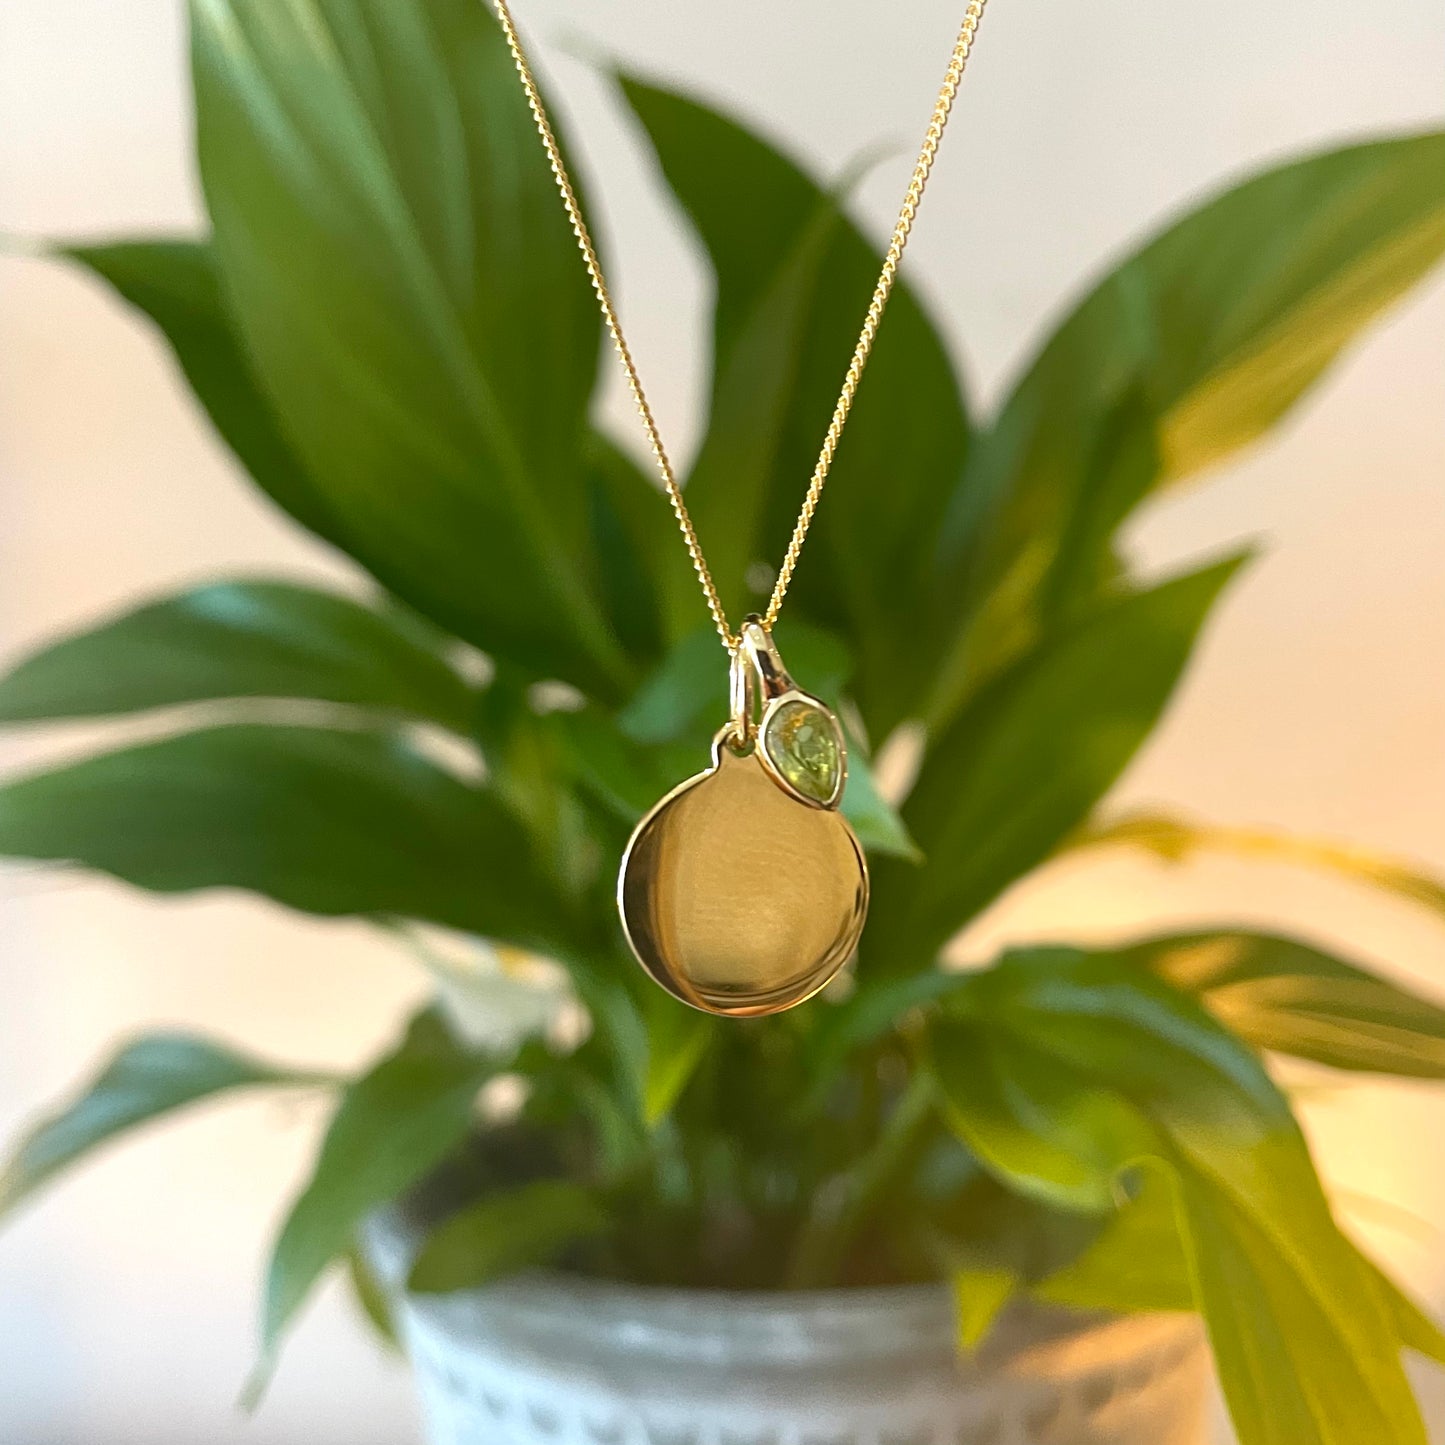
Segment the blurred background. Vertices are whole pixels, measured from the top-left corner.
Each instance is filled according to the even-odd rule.
[[[1445,275],[1379,326],[1265,447],[1151,511],[1132,539],[1139,568],[1161,571],[1253,536],[1265,552],[1228,598],[1167,723],[1128,774],[1115,800],[1353,841],[1445,869]],[[1188,197],[1264,162],[1350,138],[1437,123],[1445,104],[1445,9],[1437,1],[1219,0],[1212,7],[994,0],[907,264],[941,316],[984,410],[1083,281]],[[338,1288],[325,1292],[291,1345],[264,1410],[247,1424],[232,1405],[253,1354],[260,1261],[313,1142],[320,1114],[242,1101],[187,1118],[87,1167],[0,1237],[0,1441],[7,1445],[413,1442],[417,1437],[406,1374],[372,1345]],[[685,458],[700,420],[707,290],[693,242],[663,203],[601,71],[609,61],[682,84],[760,123],[825,176],[880,142],[893,146],[861,191],[857,209],[875,236],[885,235],[958,18],[959,0],[736,0],[724,7],[659,0],[518,0],[583,160],[622,311],[666,434]],[[140,596],[234,571],[346,580],[349,575],[244,485],[181,387],[158,340],[86,276],[12,251],[0,257],[0,652],[6,657]],[[156,902],[107,882],[0,871],[0,1137],[73,1084],[118,1034],[159,1021],[217,1031],[279,1058],[352,1067],[373,1051],[424,986],[418,971],[362,927],[304,920],[231,896]],[[172,0],[6,0],[0,8],[0,234],[88,238],[198,228],[182,3]],[[1206,918],[1290,927],[1445,996],[1445,929],[1422,913],[1297,871],[1208,860],[1180,869],[1103,856],[1059,867],[1004,900],[960,946],[966,953],[1004,937],[1108,937]],[[1300,1075],[1307,1119],[1342,1216],[1438,1314],[1445,1306],[1445,1096],[1425,1086],[1321,1083]],[[75,749],[84,730],[5,738],[2,761],[12,767]],[[1445,1378],[1419,1372],[1434,1438],[1445,1443]],[[615,434],[636,444],[627,407],[614,391]]]

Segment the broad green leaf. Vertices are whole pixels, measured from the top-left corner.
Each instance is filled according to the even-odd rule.
[[[478,1287],[510,1273],[550,1262],[569,1245],[603,1231],[608,1225],[607,1213],[592,1193],[575,1183],[549,1179],[493,1194],[441,1224],[427,1239],[412,1268],[407,1287],[418,1293],[429,1294]]]
[[[1267,862],[1277,862],[1319,869],[1388,892],[1445,916],[1445,881],[1429,875],[1415,865],[1353,845],[1301,837],[1268,829],[1220,825],[1162,814],[1139,811],[1086,827],[1064,845],[1069,849],[1121,845],[1140,847],[1169,862],[1178,862],[1198,852],[1223,852]]]
[[[590,438],[586,457],[593,554],[596,558],[598,591],[611,625],[631,655],[653,660],[663,652],[665,629],[661,583],[667,573],[666,562],[681,541],[672,513],[660,486],[651,482],[619,448],[598,434]]]
[[[1184,1245],[1175,1183],[1165,1169],[1143,1170],[1140,1189],[1117,1209],[1094,1240],[1069,1263],[1035,1284],[1031,1292],[1040,1299],[1074,1308],[1122,1313],[1155,1310],[1189,1311],[1198,1308]]]
[[[1414,1422],[1399,1433],[1376,1406],[1363,1402],[1357,1364],[1344,1349],[1322,1344],[1332,1331],[1297,1278],[1261,1243],[1258,1233],[1225,1200],[1202,1192],[1184,1197],[1196,1286],[1234,1429],[1243,1445],[1312,1445],[1316,1442],[1423,1441],[1423,1431]],[[1376,1344],[1395,1345],[1373,1309]]]
[[[1152,1124],[1127,1098],[1039,1045],[1002,1034],[988,1019],[953,1018],[933,1029],[932,1067],[942,1089],[947,1117],[970,1150],[1012,1188],[1055,1207],[1100,1213],[1108,1212],[1119,1200],[1118,1174],[1127,1162],[1157,1153],[1163,1146]]]
[[[476,1096],[483,1083],[497,1071],[497,1061],[461,1051],[437,1014],[429,1012],[417,1016],[399,1045],[347,1088],[328,1127],[312,1176],[290,1210],[275,1245],[267,1274],[261,1337],[261,1357],[246,1394],[254,1404],[266,1384],[283,1333],[327,1267],[350,1250],[358,1226],[370,1212],[395,1199],[461,1143],[472,1121]]]
[[[259,1086],[287,1086],[325,1082],[317,1076],[263,1064],[206,1039],[178,1033],[141,1036],[122,1046],[80,1094],[58,1111],[40,1120],[24,1136],[0,1170],[0,1219],[55,1176],[94,1149],[146,1123],[197,1102],[236,1089]]]
[[[1328,1312],[1317,1293],[1301,1288],[1300,1280],[1283,1271],[1263,1233],[1226,1201],[1209,1201],[1197,1195],[1190,1199],[1190,1225],[1200,1289],[1214,1305],[1210,1334],[1220,1371],[1240,1380],[1240,1388],[1229,1398],[1236,1429],[1245,1445],[1257,1440],[1293,1445],[1298,1440],[1422,1440],[1413,1409],[1407,1417],[1402,1408],[1392,1428],[1384,1414],[1365,1410],[1348,1368],[1324,1378],[1317,1368],[1315,1340]],[[1445,1356],[1445,1342],[1437,1326],[1373,1264],[1355,1251],[1356,1270],[1379,1302],[1368,1314],[1384,1321],[1376,1326],[1394,1348],[1409,1348],[1438,1361]],[[1216,1247],[1215,1240],[1226,1229],[1236,1249],[1242,1242],[1249,1266]],[[1255,1334],[1238,1327],[1241,1317],[1253,1324],[1261,1307],[1269,1311]]]
[[[1142,1190],[1113,1216],[1102,1232],[1075,1258],[1034,1285],[1031,1292],[1040,1299],[1073,1308],[1121,1313],[1154,1310],[1184,1311],[1198,1308],[1185,1247],[1186,1222],[1180,1215],[1177,1191],[1165,1170],[1145,1170]],[[1361,1264],[1378,1289],[1400,1344],[1440,1363],[1445,1363],[1445,1332],[1372,1261],[1360,1253]]]
[[[280,432],[270,406],[257,385],[236,328],[224,305],[211,242],[203,240],[162,239],[58,248],[58,253],[89,268],[159,327],[169,343],[186,378],[220,434],[266,492],[301,523],[340,548],[362,555],[323,501]],[[630,649],[649,656],[660,648],[661,626],[655,582],[662,558],[676,542],[673,520],[660,494],[614,446],[595,435],[588,443],[589,512],[599,585],[613,628]],[[388,558],[382,553],[365,556],[374,574],[388,575]]]
[[[220,435],[265,493],[304,525],[341,548],[346,546],[340,526],[280,431],[268,401],[261,394],[243,344],[224,305],[213,249],[206,240],[158,239],[60,248],[58,252],[102,277],[125,300],[148,317],[165,336],[186,379]]]
[[[749,567],[770,554],[770,515],[774,508],[772,485],[778,481],[778,455],[789,420],[788,409],[798,388],[824,254],[838,218],[832,205],[820,201],[819,211],[796,239],[761,294],[732,345],[718,355],[708,431],[687,480],[687,502],[726,610],[735,616],[760,609],[762,595],[748,584]],[[688,556],[670,549],[667,573],[669,613],[674,635],[682,634],[700,613],[702,600]]]
[[[612,718],[594,707],[557,717],[556,729],[567,751],[569,765],[581,789],[611,817],[629,828],[667,791],[706,762],[708,755],[687,744],[639,745],[620,730]]]
[[[878,946],[900,951],[893,967],[929,954],[1019,877],[1038,865],[1091,811],[1157,724],[1191,655],[1197,636],[1216,599],[1241,563],[1236,557],[1145,591],[1120,595],[1019,662],[980,695],[931,747],[902,817],[929,862],[921,871],[895,865],[879,869],[869,933]]]
[[[1433,266],[1445,249],[1445,133],[1358,144],[1283,165],[1218,194],[1164,230],[1097,285],[1044,346],[1009,398],[993,430],[974,448],[944,543],[955,584],[950,609],[964,602],[976,620],[956,640],[929,715],[941,718],[975,681],[993,631],[1036,628],[1041,610],[1075,582],[1088,586],[1105,568],[1109,539],[1133,506],[1152,490],[1198,471],[1261,436],[1281,418],[1351,341]]]
[[[601,324],[540,143],[496,23],[474,0],[398,5],[381,0],[277,0],[261,8],[238,0],[190,0],[200,168],[225,300],[278,422],[354,552],[397,595],[483,648],[531,670],[616,695],[630,671],[594,589],[585,456]]]
[[[688,500],[709,558],[730,559],[714,569],[730,609],[746,610],[757,601],[741,591],[748,563],[779,564],[827,427],[882,259],[826,191],[766,142],[696,102],[628,78],[622,88],[655,149],[665,177],[707,249],[717,277],[712,427],[689,485]],[[918,610],[932,574],[928,540],[936,536],[968,449],[968,417],[945,345],[909,287],[901,283],[893,293],[829,479],[826,496],[789,595],[791,613],[859,639],[860,701],[871,728],[881,737],[905,711],[919,647]],[[747,469],[729,467],[743,424],[759,429],[746,442]],[[749,396],[749,413],[735,406],[732,391],[741,386]]]
[[[1015,954],[950,995],[931,1045],[950,1120],[966,1144],[1009,1183],[1031,1191],[1049,1187],[1083,1205],[1126,1182],[1138,1164],[1168,1171],[1178,1190],[1190,1274],[1213,1341],[1222,1382],[1243,1445],[1361,1445],[1385,1439],[1423,1445],[1424,1434],[1402,1369],[1394,1318],[1354,1247],[1338,1232],[1289,1106],[1252,1054],[1188,999],[1114,958],[1053,949]],[[993,1051],[982,1086],[970,1064],[982,1038]],[[1282,1386],[1273,1377],[1283,1367],[1289,1376]]]
[[[412,917],[543,949],[567,937],[566,914],[533,864],[522,828],[491,794],[458,781],[395,738],[369,732],[239,724],[187,733],[92,758],[0,786],[0,854],[81,864],[153,891],[176,892],[215,887],[244,888],[306,913]]]
[[[1427,1079],[1445,1079],[1445,1009],[1379,976],[1292,938],[1240,932],[1214,932],[1164,937],[1144,942],[1119,953],[1121,962],[1151,970],[1178,989],[1195,994],[1230,1031],[1262,1049],[1293,1055],[1337,1068]]]
[[[429,639],[394,610],[386,616],[347,598],[295,584],[261,581],[216,583],[146,605],[38,651],[0,680],[0,722],[122,714],[200,700],[252,697],[323,700],[419,718],[466,732],[475,706],[469,688],[429,645]]]
[[[711,628],[696,628],[671,648],[617,715],[618,727],[637,744],[653,745],[691,736],[708,736],[728,720],[729,659]]]

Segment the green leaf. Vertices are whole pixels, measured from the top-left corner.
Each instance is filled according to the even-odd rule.
[[[616,696],[630,672],[593,588],[587,476],[588,415],[599,349],[600,319],[532,120],[497,26],[483,7],[466,0],[400,6],[381,0],[276,0],[262,9],[238,0],[190,0],[199,164],[226,301],[269,403],[352,551],[391,591],[469,640],[532,671]]]
[[[965,1354],[973,1352],[984,1341],[1002,1310],[1018,1292],[1020,1280],[1012,1269],[990,1264],[958,1264],[950,1272],[950,1284],[955,1306],[958,1346]]]
[[[667,560],[681,543],[674,519],[660,487],[647,478],[619,448],[600,435],[590,437],[587,459],[592,540],[591,551],[596,560],[598,591],[612,628],[631,654],[653,660],[663,652],[665,634],[662,592]]]
[[[390,1299],[367,1258],[361,1245],[353,1243],[346,1256],[347,1275],[353,1298],[384,1347],[389,1351],[399,1355],[403,1352],[393,1316]]]
[[[1142,1191],[1116,1213],[1103,1230],[1075,1259],[1037,1283],[1030,1292],[1044,1301],[1078,1309],[1123,1313],[1155,1310],[1182,1311],[1198,1308],[1183,1237],[1187,1222],[1180,1217],[1177,1190],[1165,1170],[1145,1170]],[[1445,1365],[1445,1332],[1374,1263],[1361,1253],[1360,1262],[1374,1283],[1392,1321],[1399,1344]]]
[[[1364,1404],[1357,1362],[1337,1346],[1321,1348],[1331,1329],[1299,1281],[1261,1242],[1259,1235],[1227,1202],[1203,1195],[1185,1200],[1195,1268],[1217,1369],[1224,1386],[1232,1423],[1243,1445],[1312,1445],[1316,1442],[1422,1441],[1423,1431],[1414,1423],[1398,1432],[1377,1407]],[[1394,1345],[1374,1311],[1369,1311],[1378,1344]]]
[[[611,817],[630,828],[662,795],[706,760],[706,753],[700,754],[687,745],[641,746],[623,734],[612,718],[594,707],[556,716],[556,731],[566,751],[569,766],[580,788]]]
[[[407,1287],[418,1293],[429,1294],[476,1287],[529,1267],[547,1263],[570,1244],[603,1231],[609,1223],[606,1212],[590,1192],[575,1183],[549,1179],[491,1195],[439,1226],[428,1238],[412,1268]]]
[[[1109,538],[1134,506],[1155,488],[1196,472],[1261,436],[1291,408],[1348,343],[1426,273],[1445,250],[1445,134],[1376,141],[1309,157],[1260,174],[1216,196],[1175,222],[1100,282],[1044,346],[1013,392],[991,433],[974,450],[944,544],[953,579],[951,616],[964,598],[975,621],[958,636],[930,715],[943,717],[963,690],[976,685],[981,650],[996,632],[1035,627],[1043,604],[1077,582],[1089,588],[1105,569]]]
[[[931,1258],[953,1287],[960,1347],[971,1352],[984,1342],[1003,1308],[1020,1295],[1036,1293],[1039,1282],[1080,1257],[1101,1234],[1097,1219],[1057,1210],[1018,1194],[981,1169],[974,1155],[951,1136],[938,1136],[931,1142],[920,1167],[909,1181],[911,1199],[903,1208],[922,1217],[914,1225],[927,1258]]]
[[[154,1119],[216,1095],[236,1089],[259,1086],[285,1086],[321,1082],[317,1076],[261,1064],[210,1041],[192,1035],[159,1033],[138,1038],[122,1046],[75,1099],[53,1114],[40,1120],[27,1132],[0,1171],[0,1219],[5,1216],[56,1175],[94,1149]]]
[[[1115,1089],[1097,1084],[1089,1074],[1063,1061],[1046,1048],[1001,1033],[986,1020],[958,1018],[935,1029],[932,1068],[944,1094],[945,1112],[955,1131],[980,1160],[1016,1190],[1055,1207],[1105,1214],[1119,1199],[1118,1173],[1126,1163],[1155,1154],[1162,1146],[1152,1123]]]
[[[1215,201],[1155,242],[1139,259],[1162,331],[1178,340],[1162,358],[1156,382],[1168,403],[1160,409],[1164,478],[1180,478],[1255,439],[1280,419],[1350,341],[1430,270],[1445,250],[1445,132],[1372,142],[1317,155],[1255,178]]]
[[[855,738],[850,737],[845,788],[839,808],[850,823],[867,852],[902,859],[916,865],[924,862],[924,856],[911,836],[901,814],[879,791],[870,760]]]
[[[123,714],[201,700],[253,697],[324,700],[419,718],[466,732],[474,709],[470,689],[430,646],[430,639],[395,611],[385,615],[343,597],[285,582],[237,581],[214,584],[148,604],[40,650],[0,680],[0,722]]]
[[[1241,932],[1211,932],[1157,938],[1133,946],[1117,955],[1125,964],[1147,968],[1180,990],[1195,994],[1230,1031],[1262,1049],[1293,1055],[1336,1068],[1426,1079],[1445,1080],[1445,1008],[1361,968],[1292,938]]]
[[[757,610],[762,598],[748,583],[749,566],[773,555],[770,516],[784,429],[789,421],[788,408],[802,379],[803,354],[826,246],[837,219],[832,206],[821,202],[819,212],[796,239],[729,350],[719,353],[708,430],[687,480],[688,508],[704,542],[709,565],[727,610],[734,616]],[[676,634],[698,613],[700,600],[695,575],[670,552],[673,562],[668,571],[670,608]]]
[[[1183,1311],[1198,1308],[1183,1236],[1187,1223],[1180,1215],[1177,1189],[1165,1170],[1145,1170],[1142,1191],[1115,1214],[1101,1233],[1074,1259],[1036,1284],[1030,1292],[1044,1301],[1078,1309],[1123,1313],[1154,1310]],[[1361,1253],[1360,1263],[1374,1283],[1392,1321],[1399,1344],[1445,1365],[1445,1332],[1374,1263]]]
[[[980,695],[931,748],[902,816],[929,863],[922,870],[879,869],[869,932],[907,960],[930,956],[955,930],[1046,857],[1088,815],[1155,727],[1182,674],[1204,621],[1242,559],[1236,557],[1145,591],[1120,595],[1019,662]]]
[[[646,745],[674,741],[686,737],[709,736],[728,720],[728,693],[729,661],[714,630],[698,627],[672,646],[616,717],[621,731],[635,743]]]
[[[1438,1323],[1433,1319],[1380,1268],[1362,1254],[1361,1259],[1375,1281],[1377,1288],[1394,1323],[1397,1336],[1404,1346],[1439,1364],[1445,1365],[1445,1334]]]
[[[819,999],[813,1007],[805,1042],[809,1088],[803,1099],[805,1114],[820,1106],[855,1051],[861,1050],[881,1039],[913,1014],[958,988],[964,976],[934,967],[908,969],[901,966],[887,971],[876,968],[859,972],[853,990],[842,1000]]]
[[[1143,1187],[1076,1257],[1035,1284],[1031,1292],[1041,1300],[1075,1309],[1100,1309],[1116,1314],[1165,1309],[1180,1311],[1198,1308],[1183,1236],[1187,1224],[1179,1211],[1178,1191],[1165,1169],[1143,1170]],[[1360,1253],[1361,1265],[1377,1288],[1401,1345],[1445,1365],[1445,1333],[1376,1263]]]
[[[213,249],[208,241],[160,239],[60,248],[58,253],[86,267],[109,283],[121,297],[151,319],[165,336],[185,377],[219,433],[261,488],[279,505],[312,531],[344,548],[343,533],[327,502],[305,473],[256,382],[250,359],[224,304]]]
[[[0,854],[78,863],[154,891],[173,892],[215,887],[244,888],[306,913],[411,916],[544,950],[566,939],[566,914],[533,863],[522,828],[490,793],[460,782],[395,738],[370,732],[239,724],[193,732],[103,755],[0,787]]]
[[[646,1067],[642,1090],[644,1121],[651,1128],[667,1117],[717,1035],[718,1025],[715,1019],[679,1003],[663,992],[655,990],[647,994],[644,1012],[647,1040]]]
[[[952,993],[930,1043],[953,1127],[986,1164],[1014,1187],[1088,1205],[1125,1186],[1139,1164],[1168,1171],[1177,1188],[1191,1278],[1212,1339],[1222,1383],[1242,1445],[1362,1445],[1381,1440],[1424,1443],[1424,1434],[1401,1364],[1394,1319],[1356,1249],[1338,1231],[1287,1103],[1252,1054],[1190,1000],[1114,958],[1053,948],[1013,955]],[[981,1085],[974,1062],[981,1039],[992,1053]]]
[[[1198,1308],[1182,1234],[1176,1184],[1167,1170],[1143,1169],[1139,1191],[1117,1209],[1094,1240],[1069,1263],[1035,1284],[1031,1292],[1040,1299],[1078,1309],[1126,1313],[1144,1311],[1189,1311]]]
[[[347,1088],[327,1130],[312,1176],[290,1211],[275,1244],[267,1276],[259,1363],[246,1392],[252,1404],[264,1389],[282,1335],[327,1266],[350,1250],[355,1232],[367,1214],[398,1197],[459,1144],[471,1125],[477,1090],[498,1070],[496,1061],[461,1051],[436,1012],[419,1014],[398,1046]]]
[[[1352,845],[1295,836],[1268,829],[1220,825],[1151,812],[1136,812],[1087,827],[1065,843],[1069,849],[1128,844],[1145,850],[1168,862],[1178,862],[1198,852],[1218,851],[1267,862],[1278,862],[1323,870],[1352,881],[1377,888],[1445,916],[1445,883],[1407,862]]]
[[[840,210],[838,201],[768,143],[696,102],[628,78],[623,91],[655,148],[664,175],[707,249],[717,276],[712,424],[688,486],[688,503],[729,608],[746,611],[757,602],[740,588],[750,562],[779,563],[822,442],[882,258]],[[935,537],[968,449],[968,422],[960,388],[940,335],[905,282],[894,290],[829,479],[827,494],[788,598],[790,613],[859,640],[860,700],[871,728],[881,737],[906,708],[919,653],[927,641],[918,628],[919,607],[931,580],[931,558],[919,540]],[[686,597],[695,584],[680,565],[675,572],[677,595]]]

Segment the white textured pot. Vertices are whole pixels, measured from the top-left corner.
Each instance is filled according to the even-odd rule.
[[[925,1286],[786,1294],[738,1294],[641,1288],[541,1273],[460,1294],[400,1300],[399,1315],[426,1414],[431,1445],[1201,1445],[1209,1359],[1195,1319],[1171,1314],[1094,1321],[1030,1308],[1007,1311],[986,1345],[969,1360],[955,1355],[951,1301],[946,1290]],[[398,1231],[379,1225],[370,1241],[379,1271],[393,1286],[405,1270],[406,1243]]]

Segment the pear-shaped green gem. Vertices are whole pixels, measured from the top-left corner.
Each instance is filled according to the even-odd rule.
[[[816,803],[827,805],[833,803],[839,791],[843,764],[843,743],[836,721],[821,707],[802,699],[792,699],[777,707],[768,720],[763,739],[767,755],[781,775],[796,792]]]

